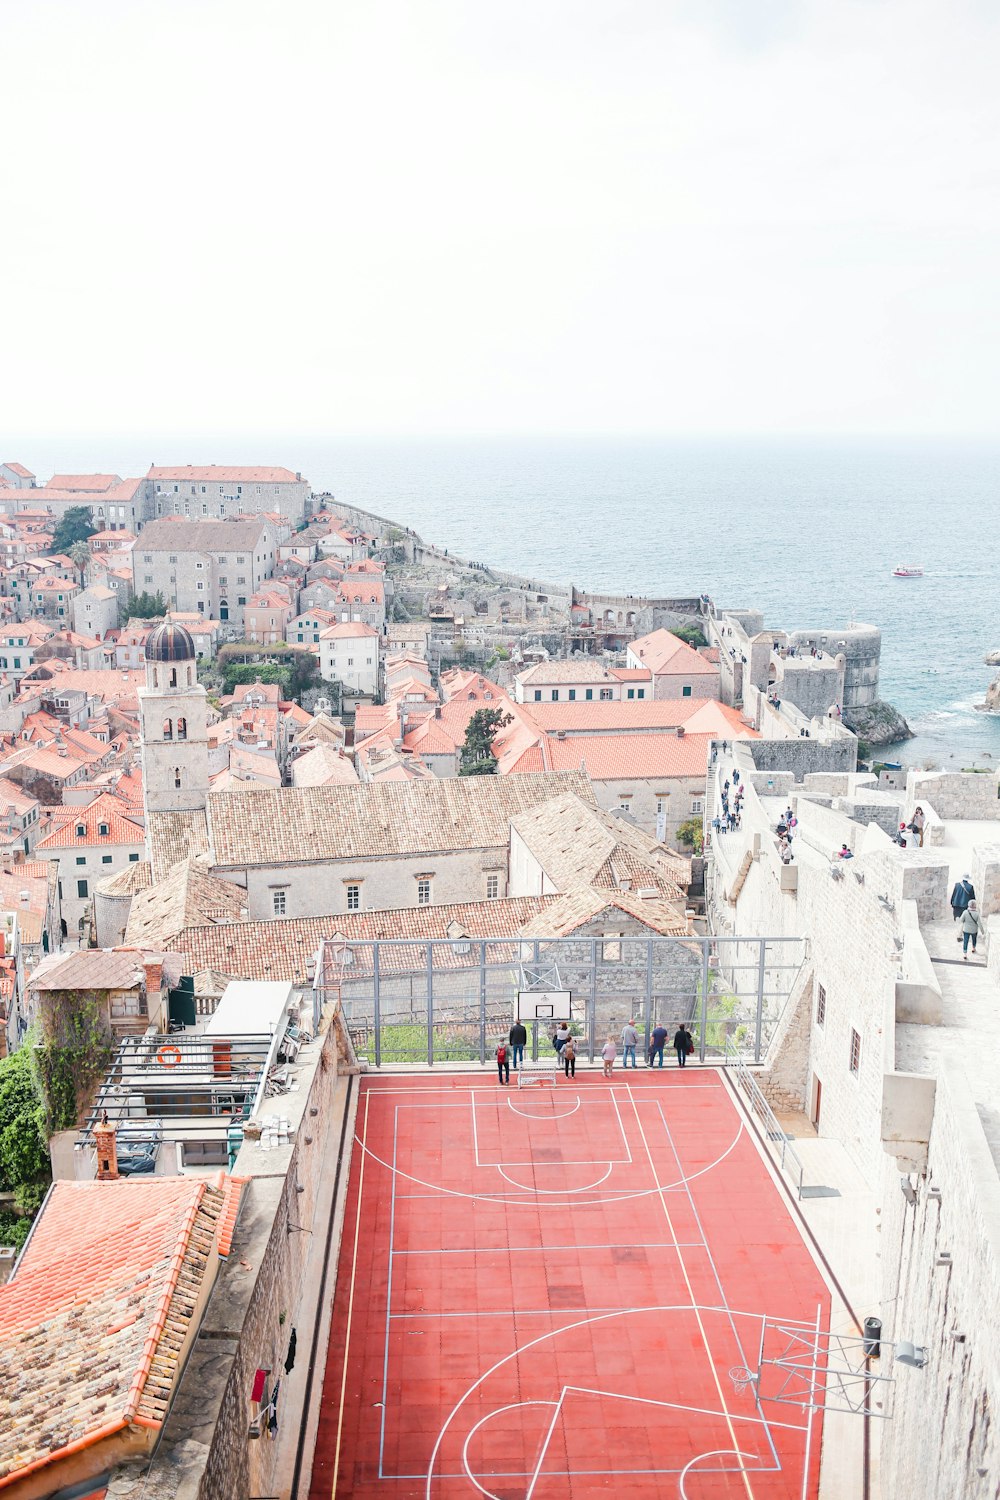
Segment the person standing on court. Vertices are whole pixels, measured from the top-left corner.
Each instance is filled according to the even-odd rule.
[[[575,1077],[576,1043],[571,1035],[561,1049],[560,1056],[563,1063],[566,1078]]]
[[[501,1085],[509,1084],[510,1067],[509,1060],[509,1046],[502,1039],[496,1049],[495,1055],[498,1068],[498,1080]]]
[[[686,1058],[693,1050],[693,1036],[682,1021],[678,1026],[673,1038],[673,1045],[677,1055],[678,1065],[682,1068],[686,1066]]]
[[[661,1022],[652,1031],[649,1059],[649,1067],[654,1066],[654,1058],[659,1065],[662,1069],[664,1050],[668,1035],[667,1030]]]
[[[602,1050],[603,1072],[603,1076],[611,1079],[613,1071],[613,1067],[617,1054],[616,1045],[613,1038],[609,1036],[606,1041]]]
[[[513,1068],[516,1071],[520,1062],[523,1062],[524,1048],[527,1041],[527,1030],[520,1021],[515,1021],[510,1030],[508,1040],[510,1045],[512,1057],[511,1059]]]
[[[623,1028],[621,1036],[623,1051],[623,1067],[628,1068],[630,1056],[632,1068],[636,1068],[636,1049],[638,1042],[638,1034],[634,1020],[630,1020]]]
[[[950,901],[954,920],[959,920],[968,906],[970,901],[975,899],[975,890],[969,877],[966,873],[960,881],[956,883],[951,894]]]
[[[562,1049],[571,1036],[569,1025],[567,1021],[561,1021],[556,1030],[553,1040],[553,1044],[557,1052],[561,1054]]]

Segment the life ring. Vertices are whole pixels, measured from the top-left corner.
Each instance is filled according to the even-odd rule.
[[[182,1061],[182,1054],[179,1048],[173,1045],[168,1045],[160,1048],[156,1054],[157,1060],[162,1066],[172,1068],[177,1066]]]

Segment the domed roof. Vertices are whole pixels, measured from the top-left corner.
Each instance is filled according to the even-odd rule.
[[[195,658],[196,652],[192,637],[184,626],[169,619],[154,629],[146,641],[145,654],[147,660],[161,662],[176,662]]]

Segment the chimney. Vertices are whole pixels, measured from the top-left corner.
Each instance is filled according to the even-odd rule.
[[[683,725],[677,727],[677,737],[683,737],[685,733],[685,729]]]
[[[162,987],[162,963],[160,959],[144,958],[143,965],[145,977],[147,1000],[158,995]]]
[[[97,1156],[97,1181],[111,1181],[119,1179],[116,1144],[117,1123],[110,1125],[106,1109],[102,1114],[100,1123],[94,1126],[93,1132]]]

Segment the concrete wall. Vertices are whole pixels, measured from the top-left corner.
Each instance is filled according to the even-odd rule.
[[[758,770],[786,771],[794,774],[796,780],[802,780],[807,774],[818,772],[854,772],[857,762],[857,740],[852,736],[846,736],[830,741],[823,741],[813,738],[763,740],[745,740]]]
[[[995,773],[932,772],[912,771],[907,774],[906,795],[906,821],[910,820],[914,806],[929,801],[940,819],[1000,819],[1000,800],[998,796],[998,779]]]
[[[302,865],[252,867],[242,872],[219,867],[216,872],[247,887],[249,920],[266,920],[275,916],[273,893],[278,890],[285,891],[284,916],[293,917],[334,914],[347,911],[346,884],[361,882],[361,910],[408,908],[417,905],[417,877],[430,875],[432,881],[431,905],[486,899],[486,874],[499,873],[502,880],[507,867],[507,847],[488,850],[438,851],[401,858],[354,858]]]

